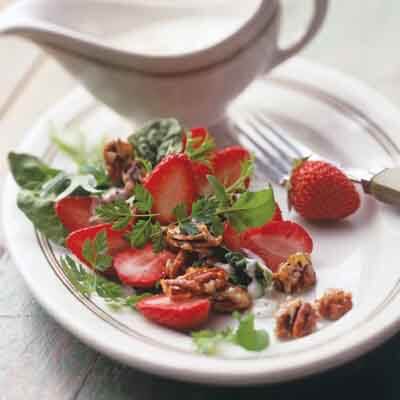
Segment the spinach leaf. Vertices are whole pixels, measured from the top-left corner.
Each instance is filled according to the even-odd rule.
[[[133,144],[137,155],[142,158],[151,162],[153,167],[163,158],[169,154],[178,153],[183,150],[183,146],[182,141],[184,133],[184,129],[180,123],[175,119],[169,118],[151,121],[145,125],[128,138],[128,141]]]
[[[239,198],[225,214],[229,221],[238,232],[241,232],[249,228],[262,226],[272,218],[275,210],[275,202],[272,187],[258,192],[244,192]]]
[[[10,152],[8,155],[8,160],[11,172],[16,182],[21,188],[31,190],[38,190],[45,183],[57,175],[61,170],[54,169],[45,164],[38,158],[32,155],[21,153]]]
[[[47,197],[42,197],[36,192],[28,190],[23,190],[19,192],[17,199],[17,205],[20,209],[40,232],[44,234],[47,238],[60,245],[64,245],[64,241],[67,235],[67,231],[55,213],[53,199]]]

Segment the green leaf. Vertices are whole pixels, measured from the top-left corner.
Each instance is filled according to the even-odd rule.
[[[208,224],[212,224],[213,220],[216,215],[219,204],[216,199],[209,199],[201,198],[193,203],[192,208],[192,217],[194,221],[201,223]]]
[[[181,232],[188,235],[193,235],[198,234],[198,230],[196,225],[192,222],[190,218],[188,218],[187,206],[185,204],[181,203],[174,208],[173,212],[178,222],[179,227]]]
[[[221,204],[218,205],[221,207],[228,205],[230,200],[225,188],[217,179],[215,176],[209,175],[206,177],[213,188],[217,201]]]
[[[174,208],[173,213],[177,220],[179,221],[183,220],[188,217],[188,213],[186,204],[182,203],[180,203]]]
[[[176,119],[170,118],[169,118],[150,121],[127,139],[134,146],[137,156],[151,162],[153,167],[161,161],[165,157],[170,154],[179,153],[183,151],[183,140],[184,130],[180,123]]]
[[[61,172],[43,185],[41,191],[41,196],[44,197],[52,195],[56,195],[55,201],[58,201],[73,194],[77,195],[98,194],[103,192],[97,189],[96,190],[97,182],[93,175],[80,175],[66,174],[65,172]]]
[[[19,192],[17,199],[17,205],[19,208],[33,224],[35,228],[41,232],[47,238],[58,244],[63,245],[68,232],[62,224],[55,213],[54,207],[54,203],[51,199],[42,197],[37,193],[27,190],[23,190]]]
[[[227,328],[226,330],[222,331],[203,330],[191,333],[192,338],[195,345],[198,351],[203,354],[212,355],[216,354],[218,344],[224,341],[230,342],[234,342],[235,336],[231,328]]]
[[[108,248],[107,231],[103,230],[98,232],[93,240],[89,239],[86,239],[83,245],[82,254],[86,261],[95,269],[103,272],[112,266],[112,257],[108,253]]]
[[[151,238],[153,246],[153,250],[156,254],[157,253],[161,251],[166,247],[165,244],[164,238],[161,227],[160,223],[158,221],[154,223],[153,223],[151,227]]]
[[[241,170],[239,178],[228,188],[227,187],[227,192],[229,193],[242,192],[247,190],[246,185],[247,181],[251,178],[254,173],[254,157],[249,158],[251,159],[244,160],[241,164]]]
[[[126,300],[123,295],[123,290],[122,286],[92,272],[87,271],[83,265],[74,261],[69,255],[60,258],[61,264],[64,272],[72,284],[79,292],[89,298],[94,292],[108,303],[114,305],[119,304],[123,306]]]
[[[256,192],[245,192],[240,197],[224,215],[228,218],[230,222],[238,232],[242,232],[247,229],[254,227],[258,227],[263,225],[271,219],[275,210],[275,202],[272,187],[264,190]]]
[[[241,316],[239,314],[235,314],[235,316],[239,321],[239,326],[236,332],[236,341],[239,345],[247,350],[252,351],[261,351],[268,347],[269,343],[269,337],[268,333],[264,330],[256,330],[254,322],[255,318],[253,313],[247,313]]]
[[[108,223],[112,223],[112,229],[117,230],[125,229],[131,220],[133,216],[132,211],[129,205],[126,201],[122,200],[117,200],[110,203],[102,204],[96,207],[95,211],[96,215],[103,221]]]
[[[127,239],[128,239],[132,247],[140,248],[144,247],[151,238],[152,230],[151,218],[146,219],[142,219],[137,221],[134,226],[131,232],[127,235]]]
[[[38,190],[48,181],[57,175],[61,170],[51,168],[36,157],[28,154],[11,152],[8,155],[8,160],[11,172],[16,182],[21,188],[29,190]]]
[[[229,342],[240,346],[250,351],[263,351],[269,344],[269,338],[268,333],[264,330],[255,330],[254,325],[254,314],[250,313],[245,314],[242,316],[236,312],[232,315],[239,321],[239,325],[235,331],[229,327],[222,331],[204,330],[193,332],[191,334],[193,341],[198,351],[204,354],[211,355],[216,354],[218,346],[221,342]]]
[[[135,184],[134,195],[135,195],[134,206],[141,212],[150,212],[152,208],[153,202],[152,196],[151,195],[149,191],[143,186],[139,184]]]

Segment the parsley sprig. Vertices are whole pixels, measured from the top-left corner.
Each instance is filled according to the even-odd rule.
[[[127,307],[135,307],[140,300],[152,294],[149,293],[136,294],[128,295],[124,295],[124,288],[117,283],[110,281],[104,277],[92,272],[90,272],[80,263],[73,260],[70,256],[67,255],[60,258],[62,268],[65,274],[75,288],[83,295],[88,298],[95,294],[102,298],[108,305],[114,308]]]
[[[104,271],[111,267],[112,263],[112,257],[108,253],[108,249],[107,232],[104,230],[97,233],[94,239],[86,239],[83,245],[82,250],[82,254],[86,261],[95,269],[100,271]]]
[[[255,329],[255,318],[253,313],[247,313],[242,315],[236,311],[233,316],[239,323],[236,329],[229,327],[223,330],[218,331],[210,330],[203,330],[196,332],[192,332],[192,338],[197,350],[201,353],[209,355],[215,354],[218,349],[218,345],[224,342],[235,344],[249,351],[261,351],[268,347],[269,343],[269,336],[266,330],[261,329],[259,330]]]

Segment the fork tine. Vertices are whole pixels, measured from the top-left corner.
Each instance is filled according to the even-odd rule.
[[[291,141],[287,139],[283,133],[279,131],[275,125],[262,113],[258,113],[253,115],[260,123],[266,126],[271,134],[282,144],[290,151],[294,153],[293,158],[301,158],[307,155],[302,152],[300,148],[299,148]]]
[[[248,142],[252,142],[252,147],[257,149],[257,152],[263,156],[263,157],[268,159],[271,164],[285,176],[291,169],[291,164],[290,157],[285,153],[279,150],[262,134],[258,128],[248,122],[248,119],[246,120],[236,118],[234,122],[237,128],[242,134],[246,136]]]
[[[263,149],[258,142],[253,139],[251,135],[251,132],[247,126],[244,126],[236,120],[234,122],[234,126],[240,134],[240,139],[242,143],[250,150],[255,153],[257,162],[265,168],[272,179],[277,183],[281,183],[282,179],[286,176],[289,170],[284,166],[276,162],[277,161],[276,157],[265,151]]]

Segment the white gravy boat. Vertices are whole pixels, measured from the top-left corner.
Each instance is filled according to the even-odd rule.
[[[325,17],[329,0],[314,0],[314,15],[303,37],[287,49],[279,49],[278,42],[281,24],[281,7],[278,0],[252,0],[236,2],[221,0],[186,1],[158,0],[112,0],[21,0],[0,14],[0,33],[17,35],[31,40],[47,50],[97,98],[121,114],[141,122],[153,118],[173,116],[181,120],[188,126],[214,123],[222,117],[228,105],[259,75],[267,72],[296,53],[311,40],[320,28]],[[194,17],[203,33],[195,39],[203,39],[203,45],[188,51],[173,49],[159,53],[151,51],[152,24],[175,21],[177,25],[170,25],[171,29],[164,30],[166,38],[174,32],[181,20]],[[130,31],[133,26],[148,27],[148,36],[143,36],[139,46],[130,50],[115,44],[111,39]],[[240,16],[241,25],[227,24],[226,34],[213,43],[213,30],[208,31],[208,22],[220,17],[222,21],[237,21]],[[249,11],[248,3],[252,1],[255,7]],[[136,39],[132,36],[132,44]]]

